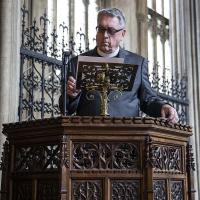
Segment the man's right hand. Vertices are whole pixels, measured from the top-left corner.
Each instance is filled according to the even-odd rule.
[[[81,91],[82,90],[77,90],[76,87],[76,79],[75,79],[71,76],[69,76],[67,83],[67,90],[66,88],[67,92],[67,93],[70,97],[75,98]]]

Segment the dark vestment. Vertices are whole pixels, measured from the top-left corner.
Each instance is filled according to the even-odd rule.
[[[111,91],[108,96],[109,100],[108,107],[108,112],[111,117],[134,117],[139,116],[139,111],[140,109],[144,112],[150,116],[155,117],[161,117],[161,111],[162,105],[167,103],[159,98],[156,93],[151,87],[148,77],[148,63],[146,59],[138,55],[123,49],[120,49],[119,53],[118,53],[117,57],[124,58],[124,63],[129,64],[133,64],[138,65],[138,68],[135,79],[134,84],[131,91],[122,92],[122,95],[118,95],[118,98],[116,99],[113,97],[118,93],[115,91]],[[74,99],[67,96],[67,100],[66,104],[67,112],[70,115],[76,112],[76,115],[87,116],[93,116],[100,115],[100,99],[99,92],[95,92],[94,95],[95,100],[88,100],[85,92],[81,92],[79,96]],[[71,73],[73,77],[75,77],[78,57],[74,57],[71,61]],[[96,48],[82,54],[82,56],[98,56]],[[60,106],[62,110],[63,99],[61,95],[60,102]]]

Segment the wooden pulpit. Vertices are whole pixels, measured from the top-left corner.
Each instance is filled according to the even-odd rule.
[[[194,199],[194,193],[192,175],[194,168],[193,156],[191,150],[191,146],[187,144],[192,133],[190,127],[178,124],[173,125],[162,119],[146,118],[121,118],[99,117],[59,117],[56,118],[8,124],[4,125],[3,133],[7,136],[7,140],[4,146],[2,165],[3,172],[2,176],[1,195],[1,200],[189,200]]]

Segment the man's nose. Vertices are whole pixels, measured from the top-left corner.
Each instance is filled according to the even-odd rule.
[[[104,32],[104,37],[107,38],[109,37],[109,35],[106,29]]]

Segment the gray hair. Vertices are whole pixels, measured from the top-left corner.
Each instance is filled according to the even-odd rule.
[[[117,17],[119,21],[119,23],[124,29],[126,22],[124,15],[122,11],[116,8],[105,8],[107,9],[103,9],[98,12],[97,21],[99,23],[101,17],[105,15],[113,17]]]

